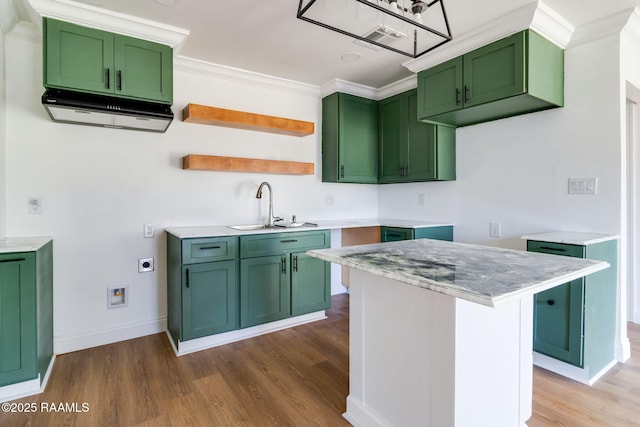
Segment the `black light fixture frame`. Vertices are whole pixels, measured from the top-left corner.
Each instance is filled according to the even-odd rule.
[[[433,0],[427,4],[427,10],[437,3],[439,3],[442,10],[443,17],[447,32],[446,34],[428,27],[402,15],[395,13],[379,5],[366,0],[354,0],[360,3],[373,8],[383,13],[406,22],[414,26],[431,33],[444,39],[443,41],[420,52],[417,51],[417,30],[414,30],[413,39],[413,53],[407,52],[378,42],[347,31],[343,30],[304,16],[305,12],[318,0],[310,0],[308,4],[303,7],[304,0],[300,0],[297,13],[297,18],[305,21],[359,40],[368,43],[381,47],[412,58],[417,58],[435,49],[452,40],[451,32],[444,4],[441,0]],[[384,0],[388,3],[390,0]]]

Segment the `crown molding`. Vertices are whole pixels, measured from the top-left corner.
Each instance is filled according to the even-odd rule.
[[[578,27],[575,32],[568,47],[572,48],[584,44],[613,35],[619,35],[625,29],[631,18],[636,13],[636,9],[631,8],[605,17]]]
[[[0,4],[0,32],[4,34],[8,34],[14,27],[19,21],[18,15],[14,5],[13,1],[2,1]]]
[[[412,75],[401,80],[390,84],[380,88],[376,90],[376,100],[381,100],[400,93],[413,89],[417,88],[417,74],[412,74]]]
[[[174,54],[178,52],[189,34],[189,30],[167,25],[96,7],[68,0],[25,0],[32,9],[41,17],[48,17],[103,30],[159,43],[170,46],[174,49]],[[40,20],[36,19],[35,25],[41,26]]]
[[[640,49],[640,8],[635,8],[631,14],[626,25],[623,29],[622,34],[626,37]]]
[[[538,1],[537,7],[534,13],[530,27],[534,31],[564,49],[569,43],[575,30],[575,27],[554,10],[541,1]]]
[[[324,97],[332,93],[337,92],[347,93],[352,95],[375,100],[377,96],[377,89],[370,86],[363,85],[339,79],[333,79],[321,86],[320,91],[321,96]]]
[[[284,91],[318,97],[321,92],[318,86],[263,74],[241,69],[208,62],[178,55],[174,60],[174,69],[177,70],[235,82]]]
[[[450,42],[422,57],[407,61],[402,65],[414,72],[418,72],[459,56],[490,43],[520,31],[530,28],[544,36],[556,44],[563,48],[568,44],[574,29],[567,21],[542,1],[538,1],[526,5],[460,36],[457,36]]]
[[[39,28],[33,24],[29,22],[23,21],[19,21],[7,35],[9,37],[21,39],[30,41],[36,43],[41,43],[42,40]]]

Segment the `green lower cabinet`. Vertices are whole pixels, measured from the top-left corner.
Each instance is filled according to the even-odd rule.
[[[583,342],[582,331],[584,324],[584,279],[581,278],[534,295],[534,351],[577,366],[583,366]]]
[[[182,320],[182,338],[187,340],[237,329],[239,325],[239,300],[237,280],[237,261],[232,260],[228,261],[214,262],[182,266],[183,280],[182,299],[183,303]]]
[[[304,253],[296,253],[291,255],[292,259],[291,290],[291,314],[295,316],[303,314],[326,309],[330,307],[330,263],[309,256]]]
[[[534,351],[581,368],[588,368],[590,372],[595,375],[615,359],[615,343],[617,292],[617,238],[583,245],[532,240],[527,240],[527,251],[606,261],[611,267],[534,295]]]
[[[40,375],[41,382],[53,356],[53,351],[52,244],[50,242],[35,252],[6,253],[0,254],[0,387],[35,379]]]
[[[393,227],[387,227],[383,226],[381,229],[381,242],[386,242],[406,240],[426,238],[438,240],[453,241],[453,226],[446,226],[424,227],[415,228]]]
[[[241,283],[240,288],[241,300],[240,304],[241,308],[240,325],[243,328],[282,319],[290,316],[290,285],[288,259],[288,255],[269,256],[240,260],[241,270]]]

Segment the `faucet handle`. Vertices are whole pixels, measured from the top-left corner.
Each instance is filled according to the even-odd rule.
[[[292,223],[296,223],[296,219],[297,219],[295,214],[293,215],[292,216]]]
[[[275,216],[274,215],[273,220],[274,224],[275,222],[284,221],[284,218],[279,217]]]

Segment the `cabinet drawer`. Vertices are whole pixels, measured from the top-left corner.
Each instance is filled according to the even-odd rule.
[[[413,239],[413,229],[408,228],[390,227],[382,227],[381,234],[381,242],[388,242],[405,240],[409,240]]]
[[[237,258],[237,238],[233,237],[217,237],[212,238],[186,239],[182,240],[182,264],[187,264],[227,260]]]
[[[297,232],[287,233],[265,234],[245,236],[240,236],[240,254],[241,258],[248,258],[289,253],[330,247],[330,236],[329,231],[323,231],[321,232]]]
[[[527,241],[527,251],[546,253],[581,258],[585,258],[585,247],[580,245],[565,244],[539,241]]]

